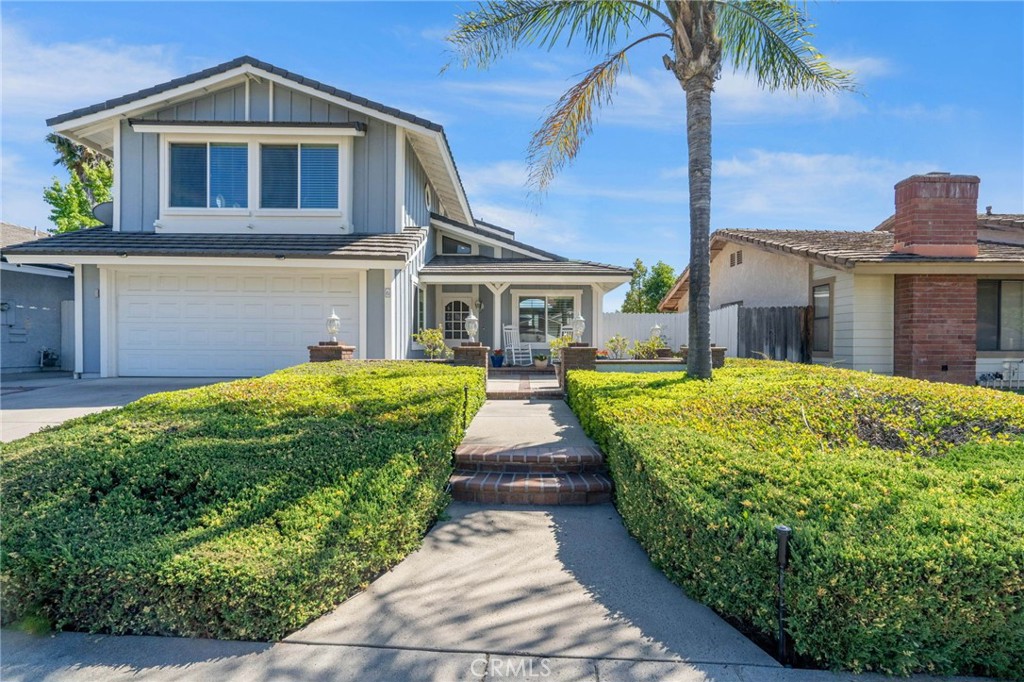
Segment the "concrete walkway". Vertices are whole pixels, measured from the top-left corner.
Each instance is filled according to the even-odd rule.
[[[74,379],[66,374],[55,376],[40,373],[0,377],[0,441],[7,442],[27,436],[47,426],[56,425],[73,418],[121,406],[149,394],[195,387],[227,380],[215,378],[140,378]]]

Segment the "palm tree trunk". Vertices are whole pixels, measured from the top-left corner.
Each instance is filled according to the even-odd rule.
[[[711,81],[697,76],[684,84],[686,94],[690,220],[689,325],[689,344],[687,371],[690,376],[709,380],[712,375],[710,342],[710,252],[709,248],[712,158],[711,147]]]

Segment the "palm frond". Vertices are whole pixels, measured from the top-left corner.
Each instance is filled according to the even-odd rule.
[[[724,57],[738,70],[754,74],[759,85],[769,90],[787,89],[816,91],[821,93],[855,89],[852,73],[835,67],[816,49],[808,42],[814,26],[801,8],[784,0],[744,0],[718,2],[717,29],[721,41]]]
[[[607,53],[613,50],[621,33],[634,25],[646,26],[657,10],[649,2],[612,0],[506,0],[481,3],[477,9],[456,16],[456,27],[446,38],[453,47],[456,57],[463,67],[474,66],[485,68],[507,53],[526,45],[549,49],[560,43],[567,45],[581,38],[592,53]]]
[[[575,158],[583,141],[592,131],[595,114],[600,107],[611,102],[618,77],[624,69],[628,69],[627,52],[634,46],[655,38],[672,38],[668,33],[656,33],[645,36],[611,55],[584,74],[583,78],[560,97],[540,127],[534,134],[528,149],[529,184],[541,191],[545,190],[559,170]]]

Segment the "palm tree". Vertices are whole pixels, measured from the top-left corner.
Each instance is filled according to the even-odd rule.
[[[709,249],[712,159],[711,148],[711,96],[725,60],[736,69],[754,75],[761,87],[824,93],[854,88],[850,73],[833,67],[808,41],[812,27],[804,10],[784,0],[510,0],[481,3],[478,9],[456,16],[457,26],[448,37],[463,67],[486,68],[509,51],[529,44],[546,48],[581,40],[592,53],[606,56],[561,96],[533,136],[528,153],[531,185],[544,191],[558,171],[575,158],[585,137],[591,132],[596,110],[612,101],[618,76],[627,68],[627,53],[634,47],[650,41],[668,40],[670,53],[663,57],[665,67],[674,75],[685,92],[690,211],[689,374],[699,378],[711,378],[710,327],[710,256]],[[641,34],[620,48],[620,38]]]

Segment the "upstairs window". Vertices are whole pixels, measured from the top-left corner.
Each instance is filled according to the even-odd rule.
[[[1024,280],[978,280],[977,333],[977,351],[1024,351]]]
[[[267,209],[339,209],[339,145],[325,144],[265,144],[260,147],[261,176],[260,181],[260,207]]]
[[[171,143],[170,148],[170,173],[169,206],[177,208],[248,208],[248,149],[246,143]]]
[[[470,255],[472,252],[472,246],[469,244],[446,236],[442,236],[442,254],[449,255]]]

